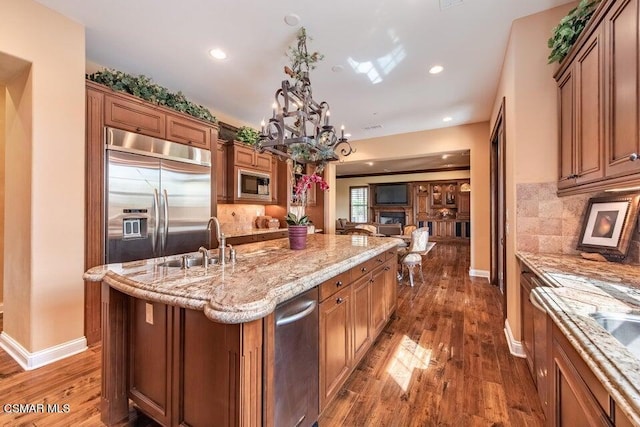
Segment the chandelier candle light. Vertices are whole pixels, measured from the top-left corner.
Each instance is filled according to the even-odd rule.
[[[275,101],[272,106],[272,117],[267,123],[263,120],[261,124],[261,130],[256,148],[260,151],[267,151],[284,158],[289,158],[299,163],[312,163],[318,165],[317,171],[321,172],[326,162],[338,160],[338,154],[346,156],[355,151],[344,136],[344,125],[338,137],[334,127],[330,123],[330,111],[328,102],[316,102],[313,98],[309,75],[309,71],[315,68],[315,63],[324,58],[317,51],[309,55],[306,44],[307,38],[305,27],[302,27],[297,36],[297,46],[290,46],[288,55],[291,61],[291,67],[285,66],[284,72],[294,81],[285,79],[275,94]]]

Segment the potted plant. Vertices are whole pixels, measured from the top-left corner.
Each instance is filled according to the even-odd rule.
[[[307,236],[311,222],[305,212],[307,197],[307,192],[314,184],[318,183],[321,190],[326,191],[329,187],[325,180],[319,174],[316,173],[308,175],[302,175],[296,182],[294,189],[294,194],[299,203],[297,206],[293,206],[285,219],[288,225],[289,233],[290,248],[294,250],[298,250],[306,248],[306,242]]]

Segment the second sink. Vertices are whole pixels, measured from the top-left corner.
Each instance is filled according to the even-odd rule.
[[[634,356],[640,360],[640,315],[621,313],[592,313],[590,316],[609,333],[626,347]]]

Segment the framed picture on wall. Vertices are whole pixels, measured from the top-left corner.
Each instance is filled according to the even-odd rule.
[[[583,220],[582,229],[578,243],[577,249],[586,252],[597,252],[611,260],[622,260],[627,254],[633,231],[636,224],[640,194],[632,194],[594,197],[589,200]]]

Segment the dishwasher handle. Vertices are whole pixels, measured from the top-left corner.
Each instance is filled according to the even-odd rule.
[[[303,310],[299,312],[289,316],[281,318],[276,321],[276,326],[281,326],[289,324],[301,319],[312,313],[316,307],[317,303],[316,301],[311,301],[309,305]]]

